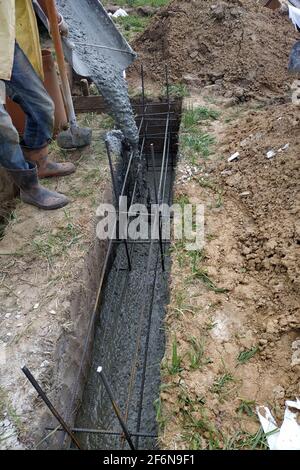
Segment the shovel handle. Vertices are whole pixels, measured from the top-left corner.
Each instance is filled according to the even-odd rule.
[[[69,120],[71,128],[76,126],[76,117],[73,104],[70,86],[65,65],[64,55],[61,37],[58,23],[57,18],[58,18],[55,0],[47,0],[46,4],[51,31],[51,34],[55,49],[59,71],[61,79],[63,92]]]

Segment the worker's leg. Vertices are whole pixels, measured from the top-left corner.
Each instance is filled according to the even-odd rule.
[[[68,203],[68,199],[62,195],[48,190],[39,185],[36,165],[26,162],[24,158],[22,150],[19,144],[19,135],[3,105],[0,102],[0,165],[6,169],[15,183],[20,189],[20,196],[23,201],[43,209],[56,209],[64,206]]]
[[[15,102],[20,105],[26,115],[26,121],[25,130],[22,143],[27,147],[34,149],[39,149],[45,147],[52,137],[54,120],[54,105],[51,99],[45,89],[42,81],[33,68],[30,62],[20,47],[16,43],[13,68],[11,80],[5,82],[8,96]]]
[[[25,160],[21,148],[19,144],[19,135],[17,131],[13,125],[12,121],[10,117],[3,106],[0,102],[0,165],[8,169],[29,169],[28,164]]]
[[[74,173],[76,168],[72,163],[58,163],[49,161],[48,156],[48,144],[52,137],[54,120],[54,105],[45,88],[42,81],[35,71],[30,62],[20,47],[16,43],[13,67],[11,80],[5,82],[7,93],[11,99],[20,105],[26,115],[26,121],[25,130],[22,142],[22,149],[26,159],[38,166],[39,178],[49,177],[64,176]]]

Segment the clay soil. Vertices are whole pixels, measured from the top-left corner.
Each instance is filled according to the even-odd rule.
[[[105,132],[104,123],[109,121],[104,116],[86,115],[80,118],[81,125],[94,127],[93,144],[82,151],[69,152],[61,151],[54,142],[51,146],[51,158],[60,161],[69,160],[74,162],[77,168],[76,174],[61,179],[43,180],[45,186],[67,194],[71,201],[67,208],[47,213],[17,201],[0,243],[0,320],[1,324],[0,341],[0,449],[18,449],[39,448],[48,433],[44,426],[56,425],[47,409],[21,371],[21,367],[27,366],[61,414],[65,413],[70,403],[79,368],[90,316],[94,308],[105,251],[95,235],[96,220],[96,210],[100,202],[109,200],[110,194],[104,194],[109,186],[110,176],[103,138]],[[50,446],[54,443],[50,438],[45,445]]]
[[[182,1],[172,0],[168,6],[160,10],[155,16],[147,29],[134,41],[133,46],[139,54],[140,60],[144,64],[145,72],[150,80],[164,84],[164,63],[168,64],[171,83],[183,83],[197,87],[209,84],[218,84],[226,97],[235,97],[239,102],[250,98],[282,96],[286,91],[290,82],[287,72],[289,54],[296,37],[293,27],[287,17],[276,11],[272,11],[259,5],[254,0],[233,0],[229,1],[197,0]],[[131,76],[135,76],[139,61],[132,68]]]
[[[170,449],[261,449],[267,446],[256,415],[256,405],[268,405],[280,424],[283,417],[285,400],[299,397],[300,389],[299,238],[299,158],[300,112],[297,106],[290,104],[259,107],[255,104],[242,105],[224,109],[222,102],[213,98],[208,86],[199,96],[193,96],[184,103],[189,114],[192,105],[220,112],[212,120],[199,123],[197,128],[189,129],[182,125],[181,134],[181,153],[176,182],[176,201],[182,203],[205,204],[205,245],[202,251],[192,253],[185,250],[184,243],[173,243],[171,298],[166,324],[168,343],[162,370],[163,382],[158,416],[161,427],[161,446]],[[216,138],[205,157],[187,144],[186,135],[204,134]],[[240,160],[228,163],[228,158],[237,150],[240,154]],[[277,154],[271,159],[266,158],[268,150],[274,150]]]

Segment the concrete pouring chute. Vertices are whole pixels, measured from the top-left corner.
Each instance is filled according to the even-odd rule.
[[[128,95],[127,84],[124,78],[124,71],[136,59],[136,54],[116,27],[101,4],[98,0],[76,0],[69,2],[58,0],[57,5],[59,10],[67,22],[69,29],[68,38],[64,38],[64,48],[66,57],[76,73],[81,76],[91,78],[106,101],[115,119],[117,127],[122,131],[127,142],[135,149],[138,143],[138,132]],[[41,14],[42,22],[44,16]]]

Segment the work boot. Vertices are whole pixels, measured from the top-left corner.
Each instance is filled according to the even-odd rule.
[[[26,170],[20,169],[22,170],[7,169],[14,182],[20,189],[20,197],[23,202],[33,205],[41,209],[48,210],[52,210],[61,208],[67,205],[69,202],[68,198],[62,194],[49,190],[40,185],[38,181],[37,169],[36,165],[29,163],[30,168]]]
[[[58,177],[70,175],[76,171],[75,165],[69,162],[65,163],[58,163],[49,161],[48,152],[48,145],[42,148],[37,150],[22,146],[22,150],[26,160],[32,163],[37,165],[38,171],[38,176],[41,180],[43,178],[54,177]]]

